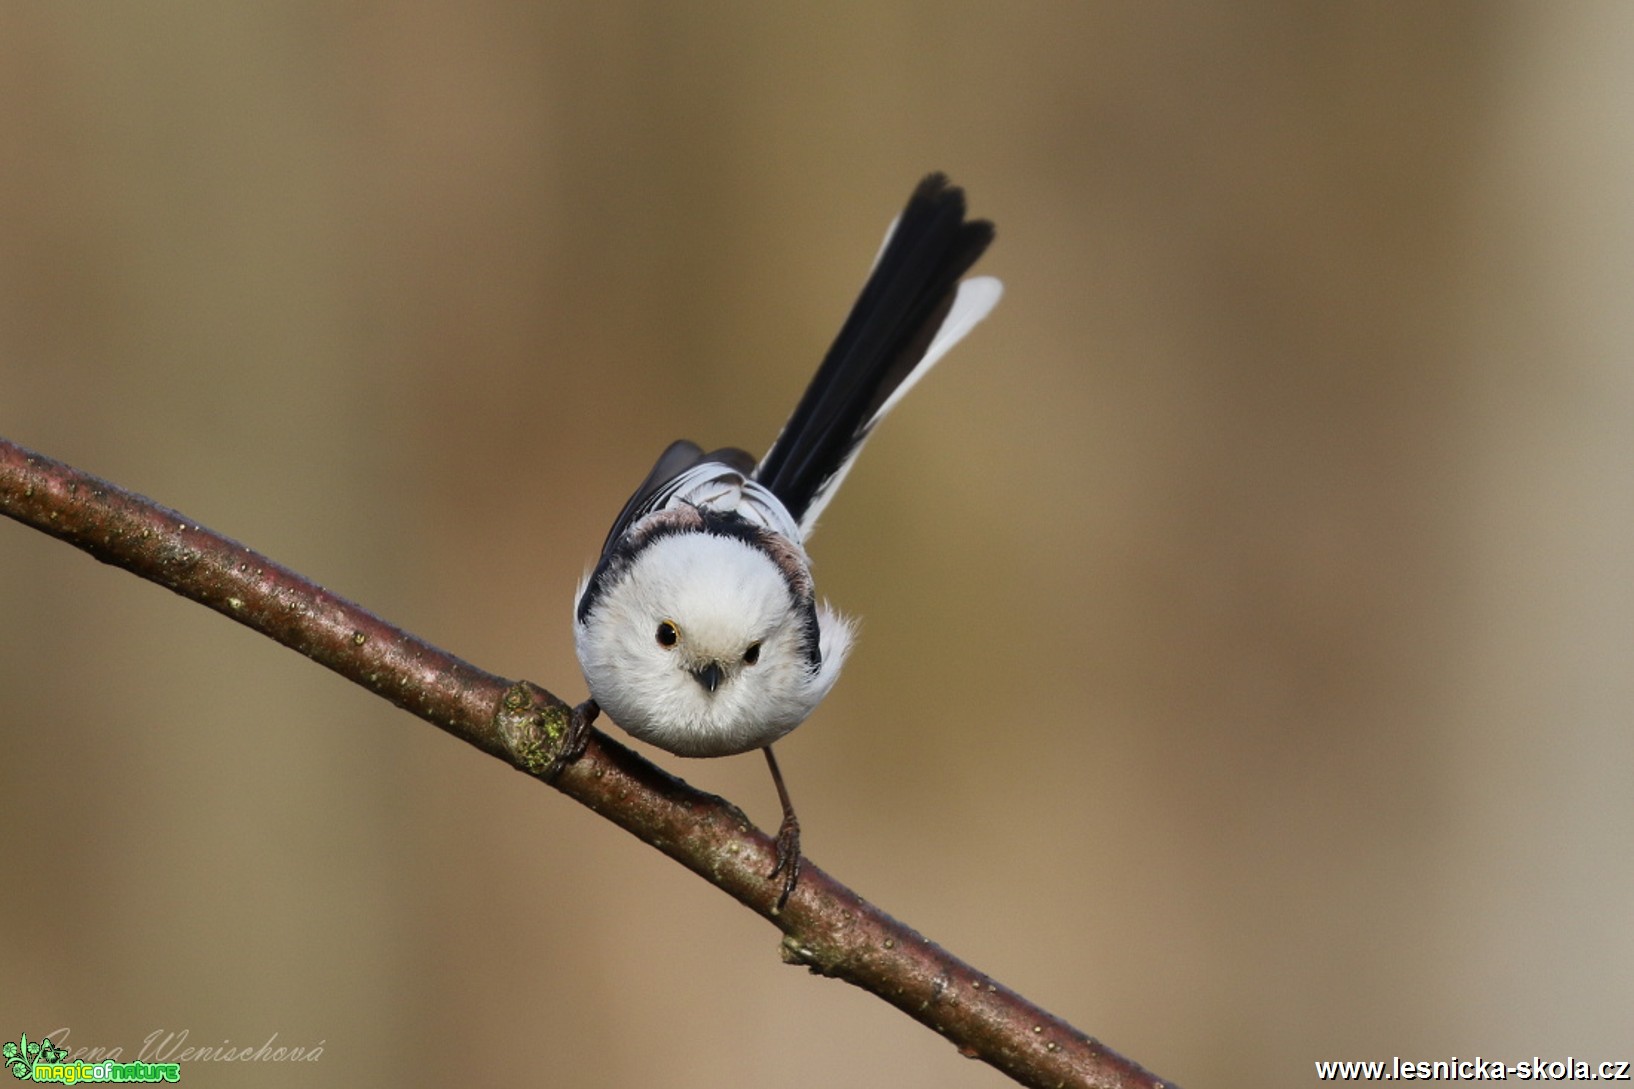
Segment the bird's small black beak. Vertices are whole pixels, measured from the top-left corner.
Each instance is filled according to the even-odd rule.
[[[712,693],[717,689],[723,678],[723,673],[720,663],[712,661],[703,668],[692,670],[691,674],[708,692]]]

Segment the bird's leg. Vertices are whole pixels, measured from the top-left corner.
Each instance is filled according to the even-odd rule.
[[[783,873],[782,888],[772,914],[780,913],[796,886],[801,864],[799,823],[771,747],[767,746],[763,749],[782,807],[783,817],[776,839],[776,862],[767,879],[774,878]]]

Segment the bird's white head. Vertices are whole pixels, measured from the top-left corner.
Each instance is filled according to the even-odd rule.
[[[725,756],[770,744],[801,723],[832,687],[851,641],[851,628],[843,618],[812,600],[804,550],[780,537],[752,539],[736,535],[683,531],[654,535],[613,575],[575,627],[576,649],[595,701],[626,731],[669,751],[686,756]]]

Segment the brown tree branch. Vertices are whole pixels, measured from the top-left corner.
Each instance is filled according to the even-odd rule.
[[[765,877],[773,865],[773,844],[734,806],[672,777],[621,744],[594,730],[577,761],[563,761],[574,714],[561,700],[527,681],[512,682],[465,663],[247,548],[143,497],[0,438],[0,512],[208,607],[289,647],[523,772],[540,778],[681,863],[780,927],[784,960],[865,988],[946,1037],[966,1056],[983,1059],[1026,1086],[1154,1087],[1170,1085],[982,974],[875,907],[807,861],[797,890],[781,913],[773,914],[779,886]]]

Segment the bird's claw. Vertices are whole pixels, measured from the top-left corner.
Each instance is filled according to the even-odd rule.
[[[584,754],[588,745],[592,726],[600,712],[599,706],[594,699],[588,699],[571,710],[569,718],[567,733],[556,761],[558,769],[576,761]]]
[[[782,889],[773,909],[774,914],[780,913],[796,886],[801,868],[800,831],[797,819],[790,813],[784,818],[775,840],[776,863],[767,876],[770,880],[783,873]]]

